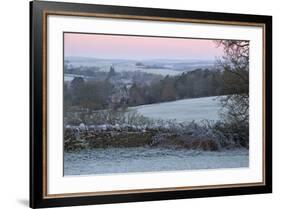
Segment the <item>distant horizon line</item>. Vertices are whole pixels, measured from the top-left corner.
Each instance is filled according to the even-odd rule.
[[[215,59],[208,59],[190,58],[103,58],[99,57],[81,56],[66,56],[64,57],[65,59],[72,58],[81,58],[88,59],[105,60],[122,60],[139,61],[157,60],[161,60],[182,61],[216,61],[216,57]]]

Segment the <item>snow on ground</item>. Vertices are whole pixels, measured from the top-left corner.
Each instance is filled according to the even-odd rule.
[[[164,120],[175,119],[179,122],[189,122],[193,121],[199,122],[205,119],[212,120],[219,120],[219,112],[221,107],[219,101],[219,97],[205,97],[192,99],[176,100],[178,101],[160,103],[154,104],[137,106],[130,109],[138,110],[136,111],[144,116],[155,119],[162,119]]]
[[[140,147],[138,148],[113,148],[103,149],[85,150],[73,153],[64,153],[64,175],[79,175],[102,174],[118,173],[139,172],[171,171],[182,170],[207,169],[234,168],[249,167],[249,159],[248,150],[244,149],[222,151],[218,152],[210,152],[204,151],[167,149],[159,148],[153,148],[149,149]]]

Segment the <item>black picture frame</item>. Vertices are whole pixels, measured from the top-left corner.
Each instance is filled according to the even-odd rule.
[[[30,3],[30,208],[38,208],[64,206],[72,206],[94,204],[116,203],[176,199],[238,195],[268,193],[272,193],[272,16],[237,14],[176,10],[113,6],[86,4],[34,1]],[[102,15],[106,14],[120,17],[125,16],[126,18],[137,19],[141,18],[148,19],[157,19],[167,21],[173,21],[196,20],[195,22],[217,23],[221,24],[236,23],[240,23],[244,25],[259,24],[264,25],[264,66],[265,70],[264,81],[264,131],[265,135],[264,176],[264,184],[253,185],[229,186],[214,188],[207,188],[187,189],[163,191],[126,193],[93,195],[88,194],[73,196],[46,196],[46,172],[44,168],[46,165],[46,132],[47,128],[46,123],[46,94],[47,88],[45,72],[46,60],[46,48],[45,37],[47,28],[45,21],[46,16],[50,14],[60,14],[67,15],[98,14]]]

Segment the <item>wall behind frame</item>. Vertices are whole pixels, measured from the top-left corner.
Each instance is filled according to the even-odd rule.
[[[1,1],[0,12],[0,22],[1,26],[0,41],[0,96],[1,100],[0,105],[0,163],[1,167],[0,178],[0,195],[1,199],[0,208],[28,208],[29,186],[29,93],[29,0],[14,0],[12,1]],[[219,12],[225,12],[268,15],[273,15],[273,105],[274,109],[273,124],[273,194],[209,198],[136,203],[115,204],[109,205],[75,207],[75,208],[96,209],[141,209],[145,208],[149,209],[192,208],[201,209],[211,208],[222,209],[253,208],[257,209],[264,208],[279,208],[275,205],[281,205],[281,179],[277,177],[281,175],[281,153],[279,150],[281,146],[281,135],[278,131],[281,121],[281,109],[276,107],[281,107],[281,98],[278,89],[281,89],[281,68],[281,60],[276,56],[281,54],[281,40],[274,37],[281,37],[280,21],[281,19],[280,6],[276,0],[259,1],[251,1],[237,0],[233,1],[215,0],[209,1],[199,0],[195,1],[169,0],[88,0],[69,0],[67,1],[128,6],[155,7],[174,9],[197,10]]]

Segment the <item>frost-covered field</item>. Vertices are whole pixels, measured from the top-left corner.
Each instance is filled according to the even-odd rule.
[[[184,170],[207,169],[234,168],[249,167],[249,154],[248,149],[240,148],[228,150],[222,148],[217,151],[201,151],[204,149],[198,149],[194,150],[190,149],[171,147],[153,147],[146,145],[130,148],[110,148],[110,146],[106,148],[100,148],[84,149],[73,152],[64,152],[64,175],[79,175],[102,174],[141,172],[170,171]],[[187,99],[170,102],[139,106],[130,108],[135,110],[140,114],[149,118],[167,120],[175,120],[178,122],[189,122],[194,121],[199,122],[203,120],[219,120],[219,112],[221,107],[219,103],[219,97],[202,97],[204,98]],[[111,126],[112,131],[116,125],[120,128],[119,124]],[[113,131],[110,135],[115,135]]]
[[[168,171],[184,170],[205,169],[234,168],[249,167],[249,161],[248,150],[244,149],[215,152],[188,150],[184,150],[156,148],[149,149],[139,147],[141,148],[111,148],[103,149],[85,150],[73,153],[65,153],[64,158],[64,175],[79,175],[102,174],[118,173],[139,172]]]
[[[219,120],[219,111],[221,107],[219,103],[219,97],[201,97],[203,98],[187,99],[170,102],[167,102],[155,104],[138,106],[133,108],[139,113],[144,116],[155,119],[171,120],[175,119],[179,122],[189,122],[193,121],[199,122],[206,119],[211,120]]]

